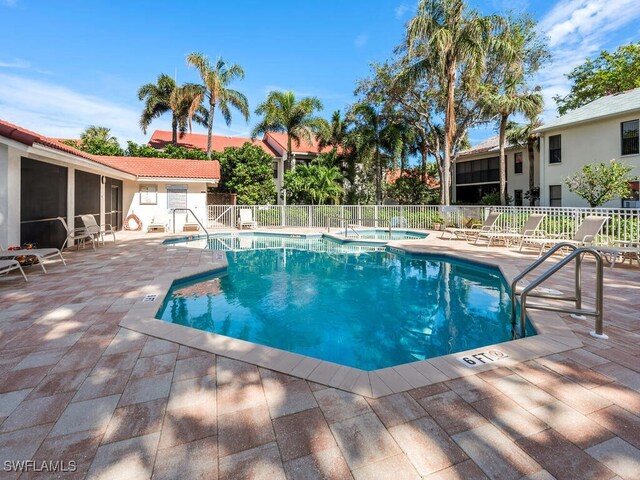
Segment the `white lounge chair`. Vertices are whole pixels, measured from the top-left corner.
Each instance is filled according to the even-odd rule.
[[[63,217],[58,217],[57,218],[62,224],[67,233],[67,235],[63,244],[60,249],[62,251],[70,240],[76,243],[78,250],[81,242],[84,248],[85,240],[90,240],[92,244],[93,249],[96,250],[95,243],[95,235],[91,233],[84,227],[71,230]]]
[[[101,240],[104,246],[104,236],[109,234],[113,236],[114,244],[116,240],[115,233],[111,224],[107,224],[103,227],[97,224],[94,216],[88,214],[86,215],[80,215],[82,222],[88,233],[94,235],[94,238]]]
[[[490,212],[489,214],[482,224],[475,224],[470,228],[454,228],[450,227],[444,229],[441,238],[444,238],[444,234],[448,232],[449,236],[448,239],[452,239],[454,234],[458,238],[469,240],[470,237],[474,237],[483,232],[488,232],[495,231],[495,225],[498,219],[503,214],[500,212]]]
[[[25,281],[28,281],[25,273],[22,268],[20,264],[17,260],[0,260],[0,274],[5,274],[13,270],[19,270],[23,277]]]
[[[628,259],[631,265],[635,260],[640,265],[640,244],[631,242],[621,242],[621,245],[595,246],[592,247],[601,253],[603,258],[608,262],[612,269],[616,263],[623,263]]]
[[[256,228],[258,223],[253,219],[253,213],[251,209],[239,209],[239,217],[238,224],[241,230],[246,226]]]
[[[169,229],[169,218],[168,214],[166,210],[159,210],[154,213],[152,221],[148,224],[147,231],[150,232],[154,230],[161,230],[166,233]]]
[[[519,232],[483,232],[478,234],[475,243],[477,243],[481,238],[487,240],[486,246],[489,247],[494,241],[503,241],[507,246],[512,245],[519,245],[521,249],[524,241],[529,238],[539,236],[539,227],[546,215],[547,214],[531,214]]]
[[[588,246],[592,245],[600,231],[609,218],[607,217],[591,215],[586,216],[573,237],[569,237],[562,235],[545,238],[532,238],[526,239],[526,245],[536,246],[540,246],[539,255],[541,255],[546,248],[550,248],[559,243],[565,242],[570,243],[578,247]]]
[[[44,273],[47,273],[46,269],[44,265],[45,259],[49,259],[53,257],[58,257],[64,265],[67,265],[59,249],[55,248],[41,248],[31,249],[5,250],[0,244],[0,260],[15,260],[19,257],[26,256],[33,256],[37,258],[38,262]]]

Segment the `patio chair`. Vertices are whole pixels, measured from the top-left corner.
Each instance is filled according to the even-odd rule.
[[[628,259],[631,265],[635,260],[640,265],[640,243],[628,242],[620,242],[619,245],[597,246],[593,246],[594,249],[601,253],[603,258],[609,263],[611,269],[614,267],[616,263],[625,263]]]
[[[152,221],[148,224],[147,231],[150,232],[156,230],[162,230],[162,232],[167,232],[169,229],[169,218],[168,214],[166,210],[157,210],[154,214]]]
[[[258,223],[253,219],[253,211],[250,209],[239,209],[239,215],[238,226],[242,229],[246,226],[256,228]]]
[[[113,236],[114,244],[116,240],[115,233],[111,224],[107,224],[103,227],[97,224],[94,216],[89,214],[84,215],[80,215],[81,220],[88,233],[94,235],[94,238],[101,240],[104,246],[104,236],[109,234]]]
[[[25,273],[22,268],[20,264],[17,260],[0,260],[0,274],[4,274],[8,273],[13,270],[19,270],[23,277],[25,281],[28,281]]]
[[[546,215],[547,214],[531,214],[519,232],[501,232],[497,231],[493,232],[484,232],[478,234],[475,242],[477,244],[480,239],[482,238],[487,240],[487,247],[491,246],[494,240],[503,242],[508,246],[515,244],[520,246],[521,249],[525,239],[526,239],[538,236],[540,234],[539,227]]]
[[[71,230],[63,217],[57,217],[57,218],[62,224],[67,234],[66,238],[61,247],[60,250],[63,250],[70,240],[76,242],[77,249],[79,249],[80,244],[84,245],[86,240],[90,240],[92,244],[93,249],[95,250],[94,236],[90,233],[84,227]]]
[[[498,219],[503,214],[500,212],[490,212],[489,214],[482,224],[475,224],[468,228],[457,228],[449,227],[444,229],[441,238],[444,238],[444,233],[449,233],[448,239],[452,239],[454,234],[458,238],[466,240],[481,233],[495,231],[495,225]]]
[[[528,238],[524,243],[528,245],[540,247],[539,256],[541,256],[545,248],[550,248],[559,243],[565,242],[570,243],[578,247],[588,246],[592,245],[601,230],[609,217],[591,215],[586,216],[573,237],[567,237],[567,235],[562,235],[550,236],[546,238]]]
[[[59,249],[55,248],[41,248],[29,249],[5,250],[0,244],[0,261],[5,260],[17,261],[17,257],[30,256],[37,257],[38,262],[44,273],[47,273],[46,269],[44,265],[45,259],[49,259],[53,257],[58,257],[64,265],[67,265]]]

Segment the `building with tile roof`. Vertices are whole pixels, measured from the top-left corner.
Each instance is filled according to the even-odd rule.
[[[63,143],[58,139],[45,136],[0,119],[0,243],[4,246],[33,242],[42,247],[62,245],[66,234],[58,217],[64,218],[71,229],[75,227],[79,214],[93,214],[99,224],[111,224],[117,229],[121,228],[130,213],[139,217],[144,227],[150,223],[155,214],[175,208],[191,208],[203,221],[207,215],[207,189],[217,185],[220,178],[220,164],[216,161],[176,159],[96,156],[79,150]],[[180,228],[188,221],[193,222],[184,212],[176,216],[176,229]]]

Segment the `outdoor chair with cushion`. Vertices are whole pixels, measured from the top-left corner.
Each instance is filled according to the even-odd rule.
[[[498,219],[502,214],[501,212],[490,212],[489,214],[482,224],[475,224],[468,228],[457,228],[449,227],[444,229],[441,238],[444,238],[444,234],[448,232],[449,236],[448,239],[452,239],[454,235],[460,239],[468,240],[482,233],[488,233],[486,232],[497,231],[495,226]]]
[[[550,248],[559,243],[570,243],[578,247],[589,246],[593,244],[597,236],[607,221],[609,217],[590,215],[585,217],[575,234],[571,238],[565,234],[550,236],[543,238],[529,238],[523,243],[534,247],[539,247],[539,255],[540,257],[546,248]]]
[[[32,256],[37,258],[38,262],[44,273],[47,273],[46,269],[44,265],[45,259],[49,259],[57,256],[65,266],[66,263],[59,249],[55,248],[39,248],[29,249],[5,250],[0,244],[0,260],[17,260],[19,257]]]
[[[0,274],[4,274],[8,273],[13,270],[19,270],[23,277],[26,282],[27,278],[20,264],[17,260],[0,260]]]
[[[238,226],[242,229],[246,226],[248,227],[257,228],[257,222],[253,218],[253,211],[250,209],[240,209],[239,212]]]

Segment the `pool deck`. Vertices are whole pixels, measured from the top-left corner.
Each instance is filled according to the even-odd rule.
[[[52,261],[45,276],[37,267],[27,269],[28,284],[13,274],[0,277],[0,478],[47,478],[48,473],[2,471],[6,461],[75,461],[78,469],[67,478],[333,478],[380,479],[515,478],[640,478],[640,266],[624,264],[605,270],[605,341],[590,336],[594,319],[582,321],[555,314],[543,335],[497,346],[510,357],[479,368],[469,368],[455,358],[430,361],[434,370],[396,371],[364,384],[360,395],[326,385],[345,381],[351,372],[336,371],[312,377],[300,358],[289,375],[262,367],[276,355],[219,343],[220,338],[202,340],[201,332],[172,330],[178,326],[167,324],[165,334],[149,335],[121,325],[148,324],[147,312],[160,304],[141,300],[146,294],[162,294],[173,279],[224,265],[224,257],[215,252],[161,245],[164,236],[121,232],[115,245],[66,251],[67,267]],[[530,264],[536,257],[497,247],[472,246],[460,241],[445,241],[433,237],[404,243],[416,251],[447,252],[500,266],[508,277]],[[545,285],[565,292],[572,287],[573,271],[568,267]],[[238,355],[216,355],[206,350],[228,347]],[[585,305],[592,305],[593,289],[587,281]],[[585,261],[585,278],[593,278],[593,262]],[[295,359],[288,357],[278,370],[286,370]],[[517,346],[538,337],[537,343]]]

